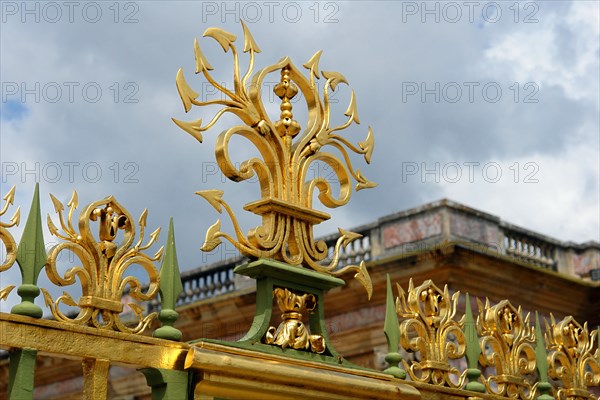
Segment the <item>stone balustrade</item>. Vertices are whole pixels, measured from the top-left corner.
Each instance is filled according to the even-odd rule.
[[[383,217],[372,223],[355,228],[350,230],[364,235],[345,248],[340,254],[340,265],[357,264],[362,260],[369,261],[405,254],[411,254],[457,244],[498,257],[508,257],[521,263],[535,266],[578,278],[589,280],[599,275],[596,271],[600,271],[600,244],[596,242],[589,242],[581,244],[560,241],[506,222],[495,216],[446,199]],[[183,273],[184,293],[179,297],[178,305],[187,304],[217,295],[233,291],[247,286],[247,282],[234,277],[233,268],[245,261],[242,257],[235,257]],[[331,253],[339,235],[337,233],[320,238],[327,243]]]

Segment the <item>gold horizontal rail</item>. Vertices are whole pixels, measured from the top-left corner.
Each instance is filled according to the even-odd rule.
[[[47,320],[36,319],[12,314],[0,313],[0,347],[5,349],[16,348],[27,348],[34,349],[43,354],[66,358],[97,359],[109,360],[111,364],[120,364],[132,367],[145,367],[178,370],[184,370],[184,362],[189,348],[188,344],[124,333],[113,331],[104,330]]]
[[[422,398],[419,391],[405,383],[379,372],[339,367],[307,361],[300,361],[278,356],[244,350],[211,343],[199,342],[188,352],[185,367],[202,371],[202,376],[195,388],[197,395],[228,396],[235,398],[278,399],[283,397],[293,399],[401,399],[414,400]]]

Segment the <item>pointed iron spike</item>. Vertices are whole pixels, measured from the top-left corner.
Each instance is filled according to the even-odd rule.
[[[468,364],[468,368],[472,369],[476,369],[479,355],[480,351],[475,324],[470,303],[469,293],[465,293],[465,326],[464,330],[466,335],[466,342],[467,346],[466,355]]]
[[[409,293],[413,291],[414,289],[413,279],[411,277],[409,281],[409,286],[408,291]]]
[[[386,306],[384,326],[384,331],[388,344],[388,353],[397,353],[399,348],[399,325],[394,302],[390,277],[387,273],[386,294]]]
[[[36,184],[31,206],[17,251],[16,260],[21,269],[23,277],[23,284],[36,285],[38,275],[45,264],[47,260],[44,242],[41,218],[41,212],[39,194],[39,183]]]
[[[16,305],[11,309],[11,313],[28,316],[35,318],[41,318],[43,314],[42,309],[34,303],[35,298],[40,294],[40,290],[37,286],[37,278],[47,259],[44,242],[42,226],[39,193],[39,183],[36,183],[34,194],[31,206],[24,230],[17,249],[16,261],[21,271],[22,279],[22,283],[18,290],[18,294],[22,299],[21,303]]]
[[[536,345],[535,349],[536,357],[536,365],[540,379],[540,382],[547,382],[548,380],[547,373],[548,369],[548,365],[546,355],[546,346],[543,335],[541,329],[538,312],[536,310],[536,320],[535,327]]]
[[[171,216],[168,230],[165,254],[161,265],[160,276],[159,291],[162,305],[162,309],[158,317],[163,325],[153,333],[153,336],[165,339],[179,341],[182,336],[181,332],[172,326],[179,316],[175,310],[175,306],[180,293],[184,290],[179,270],[176,250],[173,220]]]

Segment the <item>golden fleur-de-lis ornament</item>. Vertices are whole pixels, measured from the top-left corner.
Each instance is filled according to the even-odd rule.
[[[329,214],[313,209],[313,195],[317,192],[319,201],[328,208],[341,207],[349,202],[352,190],[352,181],[356,182],[355,190],[371,188],[377,185],[366,179],[360,170],[353,167],[349,151],[363,156],[366,162],[370,163],[374,142],[370,126],[365,140],[355,145],[339,133],[359,121],[354,91],[350,97],[345,122],[337,126],[331,124],[330,94],[341,84],[348,84],[346,79],[341,73],[319,71],[320,50],[303,66],[310,71],[307,79],[288,57],[253,74],[255,54],[261,51],[244,23],[244,52],[249,53],[249,64],[245,73],[241,75],[235,35],[218,28],[209,28],[203,34],[216,40],[226,52],[231,52],[233,59],[233,92],[217,83],[210,73],[213,68],[207,61],[196,39],[194,46],[197,74],[201,73],[211,85],[223,94],[223,99],[200,101],[199,96],[186,82],[182,69],[177,73],[176,84],[186,112],[197,106],[218,105],[223,106],[205,126],[201,118],[189,123],[173,119],[176,124],[201,142],[202,133],[212,127],[224,113],[229,112],[240,118],[243,124],[229,128],[218,136],[216,144],[216,160],[223,174],[234,181],[244,181],[257,176],[261,191],[261,198],[245,205],[244,209],[262,217],[262,224],[244,234],[232,210],[223,198],[223,192],[214,189],[196,192],[204,198],[220,213],[225,210],[233,222],[235,236],[222,232],[219,220],[209,228],[202,250],[211,251],[224,239],[229,241],[244,255],[252,259],[271,258],[293,265],[305,266],[320,272],[338,276],[352,270],[371,296],[372,284],[364,263],[339,267],[339,250],[362,236],[339,228],[340,236],[331,254],[325,242],[314,240],[313,226],[330,218]],[[260,91],[268,74],[279,72],[279,82],[274,88],[275,94],[281,99],[279,119],[273,122],[267,113]],[[261,155],[235,164],[230,155],[229,145],[233,137],[243,137],[259,151]],[[340,188],[337,194],[333,189],[331,182],[325,178],[308,176],[316,163],[326,164],[334,173]],[[302,124],[294,118],[293,101],[300,93],[308,108],[307,120]],[[316,81],[322,75],[325,80],[322,98]]]

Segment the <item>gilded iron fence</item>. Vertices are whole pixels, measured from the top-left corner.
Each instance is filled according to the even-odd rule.
[[[106,399],[109,366],[120,365],[139,368],[146,377],[154,399],[211,398],[275,398],[282,395],[296,399],[301,388],[303,398],[369,398],[570,399],[597,399],[591,388],[600,385],[599,329],[592,329],[568,316],[562,319],[534,320],[506,299],[493,305],[488,301],[472,304],[467,295],[465,314],[459,317],[457,306],[459,295],[428,281],[416,286],[411,282],[407,291],[398,286],[395,300],[389,278],[384,332],[388,341],[387,369],[383,372],[356,367],[345,361],[338,364],[318,360],[310,350],[287,349],[276,351],[246,348],[235,343],[202,340],[180,344],[181,334],[174,326],[178,316],[175,307],[185,289],[178,271],[173,227],[171,223],[165,247],[152,255],[142,254],[150,242],[159,240],[158,229],[144,242],[146,210],[139,219],[137,231],[128,212],[112,197],[87,205],[79,215],[78,228],[72,223],[78,196],[71,197],[67,216],[60,200],[52,198],[60,230],[51,217],[46,220],[51,232],[63,240],[46,254],[42,232],[38,188],[18,246],[10,231],[19,221],[19,213],[1,226],[2,241],[8,250],[2,273],[18,263],[24,281],[16,292],[23,300],[8,314],[0,313],[0,346],[10,353],[9,399],[31,399],[34,395],[35,362],[38,354],[79,359],[82,363],[85,399]],[[37,288],[37,278],[42,269],[59,288],[82,282],[82,296],[77,300],[66,292],[53,302],[49,288]],[[59,276],[54,265],[57,253],[64,249],[76,252],[82,263]],[[133,261],[144,263],[150,282],[145,285],[123,273]],[[225,265],[212,273],[222,284],[220,289],[231,288],[229,268]],[[43,311],[32,302],[42,291],[51,316],[50,320],[40,318]],[[145,312],[143,306],[156,300],[160,295],[160,312]],[[131,285],[128,295],[136,302],[123,305],[123,281]],[[162,323],[149,337],[145,335],[153,317]],[[11,188],[2,211],[3,216],[11,208],[14,192]],[[79,314],[66,314],[60,310],[61,304],[79,308]],[[114,228],[122,230],[126,238],[116,245]],[[413,360],[403,360],[399,349],[417,354]],[[128,306],[136,317],[134,321],[122,321]],[[91,223],[97,226],[100,240],[92,242]],[[9,285],[0,292],[5,300],[15,288]],[[339,386],[323,386],[323,382],[332,379],[334,373]],[[270,374],[262,370],[273,363],[281,366]],[[273,339],[266,335],[259,340],[267,348]],[[90,285],[94,279],[104,279],[102,284]],[[361,251],[368,247],[364,242],[354,250]],[[301,295],[280,291],[285,297]],[[308,298],[304,293],[302,302],[304,309]]]

